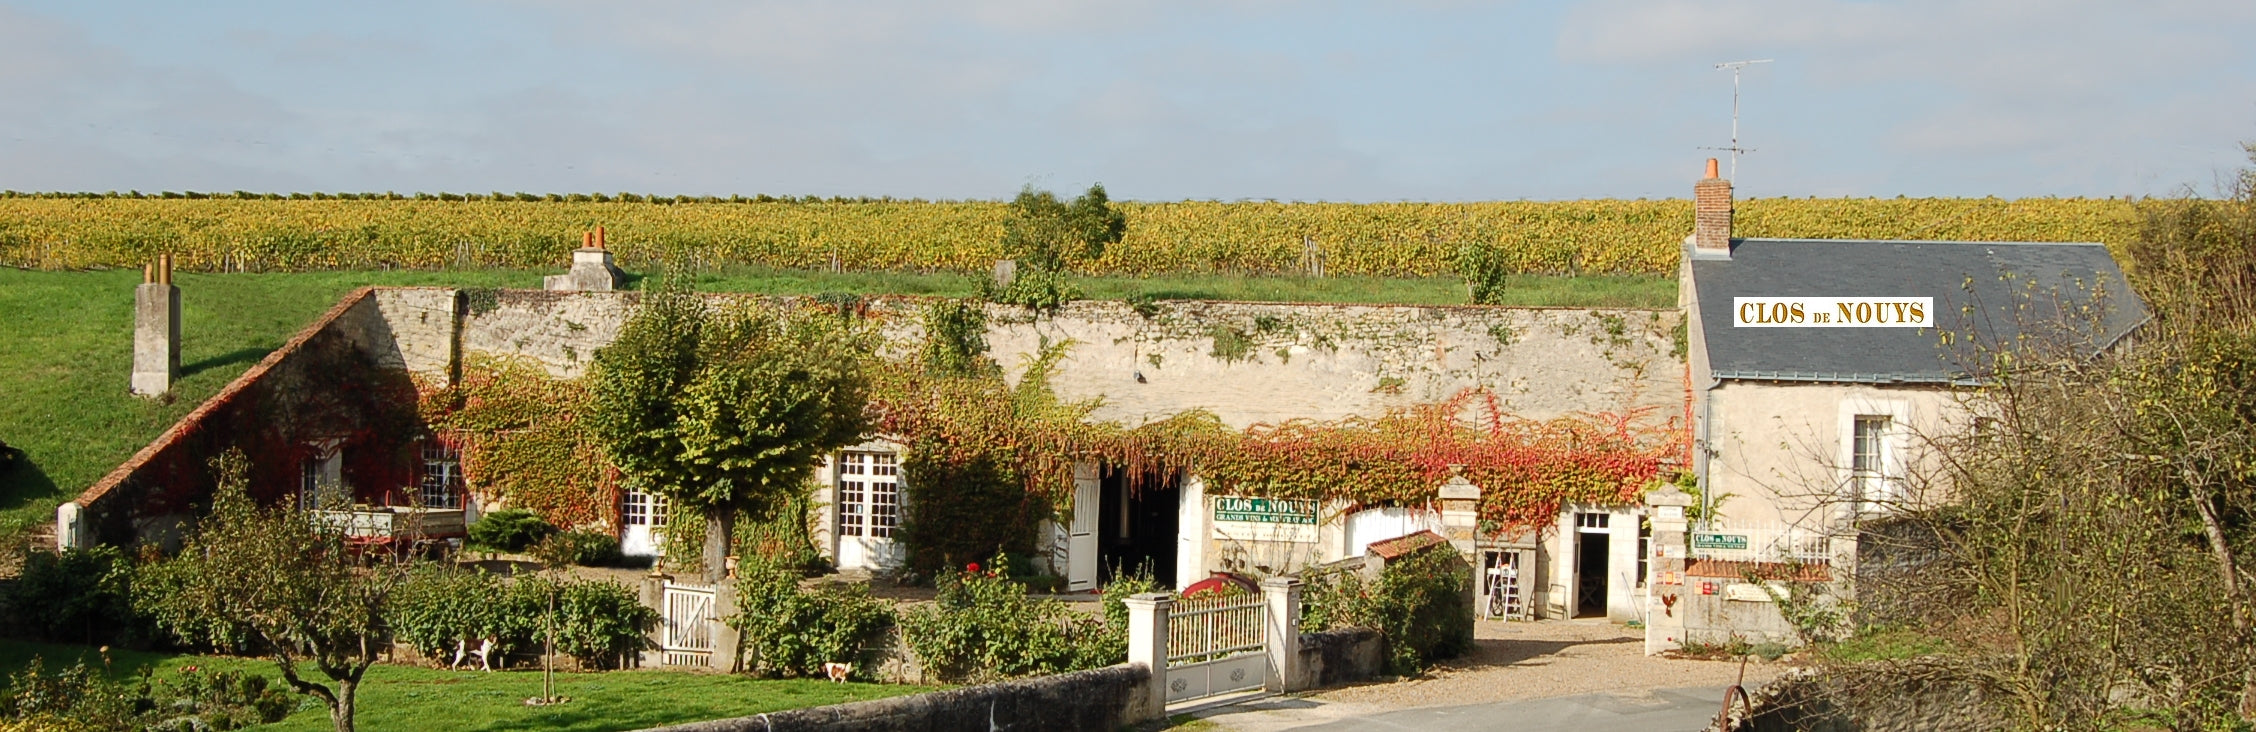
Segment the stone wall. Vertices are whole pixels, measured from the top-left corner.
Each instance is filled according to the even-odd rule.
[[[991,355],[1016,379],[1045,344],[1065,349],[1052,381],[1062,399],[1102,401],[1093,418],[1135,424],[1193,409],[1208,409],[1234,427],[1293,419],[1337,419],[1446,399],[1468,388],[1491,388],[1515,414],[1541,419],[1574,413],[1652,407],[1680,414],[1684,404],[1682,360],[1673,350],[1679,315],[1673,311],[1163,302],[1142,314],[1121,302],[1083,300],[1039,319],[1016,307],[988,306]],[[581,375],[594,351],[614,339],[638,294],[466,290],[460,341],[463,355],[529,357],[560,378]],[[906,354],[922,336],[917,316],[925,298],[875,297],[864,301],[869,313],[882,322],[891,349]],[[401,352],[421,352],[417,363],[437,364],[424,339],[444,337],[436,331],[396,322]],[[403,300],[385,314],[417,312]],[[711,295],[716,304],[750,296]]]
[[[1351,628],[1299,635],[1301,659],[1299,669],[1302,679],[1286,681],[1288,689],[1311,689],[1371,679],[1385,674],[1387,666],[1386,643],[1381,633],[1371,629]]]
[[[1151,680],[1149,670],[1139,666],[1122,665],[1080,672],[853,703],[781,711],[760,715],[658,728],[667,732],[766,732],[770,730],[868,732],[987,732],[993,729],[1009,729],[1112,732],[1126,725],[1160,716],[1161,710],[1146,709],[1144,687]]]
[[[407,467],[394,457],[413,436],[392,424],[414,412],[414,388],[373,345],[396,341],[372,289],[353,292],[79,496],[58,509],[57,542],[66,547],[98,543],[128,545],[141,541],[172,545],[195,507],[207,499],[215,485],[209,461],[229,448],[241,448],[251,459],[251,488],[260,500],[279,501],[298,485],[300,465],[315,442],[329,441],[342,455],[342,479],[366,499],[408,484]]]
[[[1832,691],[1844,678],[1829,678],[1807,670],[1792,671],[1749,693],[1749,703],[1744,709],[1735,705],[1728,718],[1708,727],[1706,732],[1951,732],[2005,729],[2011,727],[1987,694],[1973,685],[1927,678],[1893,681],[1847,668],[1862,690],[1851,697]]]

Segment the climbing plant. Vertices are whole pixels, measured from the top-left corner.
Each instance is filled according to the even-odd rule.
[[[583,382],[551,378],[539,365],[522,359],[473,358],[464,363],[461,377],[450,387],[424,387],[421,400],[422,417],[438,438],[457,447],[466,481],[472,489],[501,499],[506,505],[535,512],[551,524],[567,528],[607,522],[617,496],[586,418],[592,400]]]

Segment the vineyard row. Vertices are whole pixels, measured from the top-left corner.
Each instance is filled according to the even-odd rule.
[[[561,266],[583,231],[602,224],[623,265],[636,269],[666,260],[708,266],[742,264],[784,268],[840,267],[858,270],[982,271],[997,258],[1008,206],[997,201],[911,202],[871,199],[750,201],[735,204],[514,200],[79,197],[0,195],[0,264],[48,270],[136,266],[158,253],[172,252],[182,268],[206,271],[482,267],[542,269]],[[1460,247],[1481,242],[1508,252],[1511,266],[1525,273],[1668,273],[1693,220],[1689,200],[1597,200],[1558,202],[1370,203],[1185,202],[1120,204],[1130,223],[1125,239],[1078,267],[1086,273],[1129,276],[1189,272],[1282,273],[1305,271],[1319,258],[1328,275],[1447,276]],[[2143,208],[2171,202],[2118,199],[1777,199],[1739,200],[1735,224],[1740,237],[2100,242],[2119,247],[2136,236]]]

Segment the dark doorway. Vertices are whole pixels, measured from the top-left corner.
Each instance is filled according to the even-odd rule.
[[[1131,474],[1108,468],[1102,477],[1102,507],[1099,526],[1099,582],[1110,582],[1116,572],[1134,573],[1142,567],[1164,586],[1174,587],[1181,487],[1177,475],[1145,472],[1138,480],[1130,480]]]
[[[1577,533],[1577,576],[1575,617],[1604,616],[1607,612],[1609,533]]]

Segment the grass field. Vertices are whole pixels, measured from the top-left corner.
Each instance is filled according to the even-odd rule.
[[[537,288],[541,271],[329,271],[280,274],[178,274],[183,294],[183,375],[169,404],[127,394],[134,286],[140,281],[138,271],[44,272],[0,268],[0,440],[25,453],[16,466],[0,473],[0,528],[52,520],[54,507],[100,478],[356,287],[367,285],[440,285]],[[1156,298],[1442,305],[1465,303],[1465,287],[1455,278],[1392,279],[1369,277],[1305,278],[1186,275],[1150,278],[1095,278],[1076,282],[1091,298],[1116,299],[1144,293]],[[968,275],[885,272],[830,273],[737,268],[700,275],[697,288],[717,292],[908,294],[967,296],[976,293],[978,280]],[[1615,276],[1557,277],[1528,276],[1517,282],[1510,304],[1535,306],[1668,307],[1675,301],[1675,282],[1668,278]]]
[[[358,694],[358,728],[376,732],[392,730],[566,730],[580,732],[633,729],[916,693],[932,687],[866,684],[836,684],[818,680],[762,680],[734,675],[644,669],[602,673],[557,673],[555,692],[571,701],[555,706],[527,707],[523,701],[541,694],[541,675],[537,670],[482,672],[381,665],[372,668]],[[272,663],[262,660],[112,651],[111,675],[123,680],[144,664],[155,667],[159,679],[171,678],[180,667],[191,664],[210,669],[236,669],[263,675],[276,684],[281,680]],[[38,655],[51,672],[82,658],[98,664],[101,657],[89,647],[0,641],[0,673],[16,673]],[[331,729],[326,710],[307,696],[306,701],[286,720],[254,729],[308,732]]]

